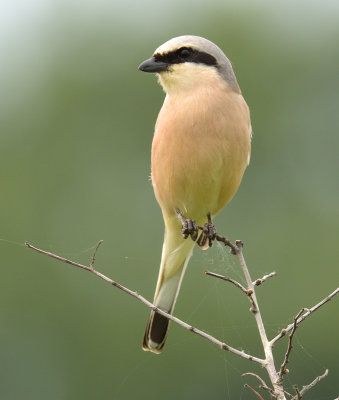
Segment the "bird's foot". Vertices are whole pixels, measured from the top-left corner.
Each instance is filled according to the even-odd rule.
[[[212,221],[211,215],[209,212],[207,215],[208,221],[209,222],[205,223],[202,229],[202,232],[197,242],[198,245],[203,249],[207,249],[207,248],[212,246],[212,242],[216,239],[217,233],[217,231]]]
[[[185,218],[179,210],[177,210],[177,214],[179,219],[181,222],[182,226],[181,230],[182,236],[186,239],[187,239],[189,235],[193,241],[196,241],[198,236],[199,229],[195,221],[191,219]]]

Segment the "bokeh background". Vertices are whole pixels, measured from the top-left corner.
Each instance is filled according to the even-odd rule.
[[[150,150],[154,123],[164,96],[153,75],[140,73],[136,68],[160,44],[172,37],[187,33],[204,36],[217,43],[230,58],[251,111],[254,134],[252,160],[237,195],[215,222],[220,233],[245,242],[245,254],[254,279],[274,270],[279,274],[257,291],[270,338],[289,323],[302,306],[311,307],[335,289],[338,283],[339,185],[338,177],[339,117],[339,3],[335,1],[208,1],[50,0],[0,0],[0,128],[1,132],[0,161],[1,184],[0,235],[0,398],[5,400],[170,399],[246,399],[258,398],[242,387],[245,382],[257,387],[256,379],[240,377],[247,370],[264,374],[258,368],[173,325],[163,355],[157,356],[141,351],[141,340],[149,311],[137,301],[91,275],[31,251],[22,244],[27,240],[41,248],[87,264],[99,239],[105,240],[95,262],[99,270],[152,300],[161,252],[163,224],[150,184]],[[242,280],[237,261],[218,245],[205,253],[196,248],[178,300],[176,315],[241,349],[262,356],[262,352],[247,300],[236,288],[203,275],[205,268]],[[286,380],[288,388],[308,383],[329,368],[331,374],[306,396],[311,400],[333,399],[338,396],[338,303],[335,299],[302,324],[298,330]],[[281,362],[287,340],[276,346],[277,363]]]

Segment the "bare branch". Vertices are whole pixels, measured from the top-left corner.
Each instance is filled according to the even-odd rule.
[[[237,240],[236,243],[237,252],[236,253],[248,286],[248,291],[252,292],[249,297],[252,304],[251,310],[255,318],[265,355],[266,366],[265,367],[270,379],[273,386],[274,397],[278,400],[285,400],[285,397],[281,380],[279,379],[279,375],[275,368],[274,358],[273,356],[272,347],[269,342],[266,333],[260,310],[257,299],[253,283],[246,263],[244,257],[242,249],[243,249],[243,245],[242,241]]]
[[[90,266],[89,264],[90,269],[93,269],[95,261],[96,254],[100,246],[103,242],[103,240],[100,240],[97,245],[93,254],[93,255],[91,259]]]
[[[303,307],[294,319],[293,327],[290,335],[289,336],[288,344],[286,353],[284,359],[284,360],[281,366],[279,373],[280,378],[282,378],[284,374],[288,373],[288,371],[286,368],[286,366],[289,361],[289,357],[293,346],[292,345],[292,340],[298,326],[298,322],[297,324],[298,319],[303,313],[305,310]]]
[[[163,311],[135,291],[133,291],[116,282],[98,271],[91,266],[86,266],[67,259],[47,251],[38,248],[25,241],[25,245],[29,248],[42,254],[74,266],[88,271],[135,298],[154,311],[179,325],[184,328],[213,343],[222,349],[226,350],[240,357],[257,363],[263,366],[266,364],[265,360],[256,357],[234,348],[203,331],[190,325],[176,317]],[[96,251],[101,243],[99,241]]]
[[[323,375],[316,377],[310,384],[303,386],[301,390],[300,390],[296,387],[294,387],[297,393],[298,394],[291,399],[292,400],[300,400],[306,392],[313,388],[313,387],[328,375],[329,370],[327,369],[326,369]]]
[[[83,269],[90,271],[91,270],[90,267],[74,262],[63,257],[59,256],[47,251],[39,249],[40,248],[35,247],[29,243],[25,241],[25,245],[29,248],[34,250],[40,253],[56,259],[60,261],[64,262],[77,267]]]
[[[248,291],[238,282],[229,277],[212,272],[206,271],[204,271],[204,274],[207,275],[211,276],[227,281],[231,283],[237,287],[243,292],[247,295],[248,295]]]
[[[261,278],[256,280],[256,281],[253,282],[253,285],[258,286],[262,284],[264,282],[269,278],[274,277],[277,275],[276,272],[272,272],[272,273],[266,275]]]
[[[329,295],[327,297],[311,308],[309,309],[306,308],[304,309],[306,312],[298,318],[297,322],[297,326],[298,325],[314,312],[331,300],[334,296],[338,294],[339,290],[339,288],[337,288]],[[292,323],[285,328],[275,337],[269,342],[272,346],[280,339],[284,336],[291,330],[293,329],[294,323]]]
[[[302,398],[302,397],[298,388],[295,384],[293,387],[297,394],[296,393],[296,397],[295,395],[291,400],[301,400]]]
[[[335,291],[326,298],[311,309],[303,309],[294,319],[294,323],[284,329],[274,338],[270,341],[268,340],[262,318],[255,292],[254,287],[260,285],[266,280],[276,275],[275,271],[269,274],[260,279],[253,281],[252,280],[243,255],[243,242],[238,240],[233,244],[225,237],[218,235],[214,225],[212,233],[208,237],[210,226],[196,227],[204,232],[209,241],[211,247],[213,239],[222,242],[231,248],[231,253],[238,257],[247,285],[247,289],[238,282],[231,278],[220,275],[215,273],[205,272],[205,274],[219,278],[229,282],[237,287],[247,295],[252,305],[250,310],[254,315],[265,354],[265,362],[264,366],[270,378],[274,389],[269,389],[266,384],[262,387],[270,390],[271,397],[277,400],[286,400],[285,394],[291,397],[293,396],[288,393],[283,390],[283,375],[289,372],[286,368],[292,349],[292,340],[298,325],[304,320],[313,312],[330,300],[333,296],[337,294],[339,289]],[[287,349],[284,360],[279,371],[275,370],[275,364],[273,354],[274,343],[290,331],[292,331],[290,335]],[[210,214],[208,216],[208,225],[213,225]],[[297,388],[297,395],[301,398]],[[251,390],[254,389],[248,386]]]
[[[253,376],[258,379],[261,384],[259,387],[267,391],[272,395],[275,395],[273,389],[270,388],[266,383],[260,376],[256,374],[251,372],[247,372],[247,373],[242,374],[242,376]]]
[[[242,250],[243,244],[241,241],[236,241],[237,249],[237,255],[245,277],[248,286],[248,290],[251,290],[250,297],[251,302],[253,302],[254,310],[254,314],[257,324],[260,336],[262,340],[264,348],[268,342],[264,326],[259,308],[254,289],[254,286],[247,267],[243,254]]]
[[[220,242],[224,243],[224,245],[230,247],[232,255],[236,255],[238,250],[236,246],[229,240],[226,237],[216,234],[215,239],[216,240]],[[203,230],[203,227],[197,227],[202,230]]]
[[[262,396],[253,388],[249,385],[247,384],[245,384],[244,387],[249,388],[252,392],[256,394],[256,395],[260,400],[264,400]]]
[[[222,349],[226,350],[244,359],[256,362],[266,369],[272,385],[271,389],[262,378],[255,374],[251,373],[243,374],[255,376],[261,383],[260,388],[269,392],[272,399],[279,400],[286,400],[285,394],[294,400],[300,400],[305,392],[309,390],[313,387],[328,374],[328,370],[308,385],[304,386],[300,391],[296,386],[295,388],[297,395],[293,396],[285,391],[284,392],[282,376],[288,371],[286,368],[292,349],[292,340],[298,325],[302,322],[312,313],[328,302],[339,292],[339,287],[324,299],[310,309],[303,308],[294,319],[293,323],[289,325],[270,341],[268,340],[262,318],[255,292],[255,286],[258,286],[268,279],[276,275],[275,271],[255,281],[252,280],[243,255],[243,244],[239,239],[234,244],[224,237],[217,234],[215,228],[212,230],[208,226],[205,230],[206,237],[209,241],[209,246],[215,240],[220,241],[231,248],[231,253],[237,256],[247,283],[247,289],[238,282],[231,278],[214,273],[205,271],[205,274],[219,278],[229,282],[236,286],[247,295],[252,305],[250,309],[255,318],[265,355],[264,359],[256,357],[234,348],[203,331],[190,325],[176,317],[163,311],[138,293],[129,289],[94,269],[95,258],[102,241],[99,241],[92,256],[89,266],[81,264],[36,247],[26,242],[25,245],[29,248],[35,251],[55,259],[88,271],[135,298],[154,311],[186,329],[213,343]],[[284,360],[279,371],[276,370],[273,355],[273,347],[276,342],[290,331],[289,340]],[[252,387],[246,384],[245,386],[255,393],[259,399],[263,399],[259,393],[255,391]],[[209,235],[207,230],[211,230],[213,236]],[[209,219],[209,224],[213,223]],[[199,226],[198,229],[204,229]]]

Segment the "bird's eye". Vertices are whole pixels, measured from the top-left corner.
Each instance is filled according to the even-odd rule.
[[[191,50],[187,48],[184,48],[180,50],[180,57],[185,59],[189,57],[191,54]]]

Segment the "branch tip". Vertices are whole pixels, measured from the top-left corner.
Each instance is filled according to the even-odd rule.
[[[244,387],[250,389],[260,400],[264,400],[262,396],[253,388],[249,385],[248,384],[244,384]]]
[[[269,278],[273,277],[277,275],[276,272],[272,272],[272,273],[266,275],[261,278],[260,278],[253,282],[253,285],[258,286],[259,286],[263,283]]]
[[[247,295],[248,295],[248,290],[244,289],[246,288],[240,284],[240,283],[229,277],[212,272],[208,271],[204,271],[204,274],[210,276],[226,281],[231,283],[238,288]]]
[[[90,269],[94,269],[94,266],[96,254],[100,246],[103,242],[103,240],[100,240],[97,245],[92,256],[89,267]]]
[[[244,244],[242,240],[236,240],[235,243],[238,248],[241,249],[244,247]]]

